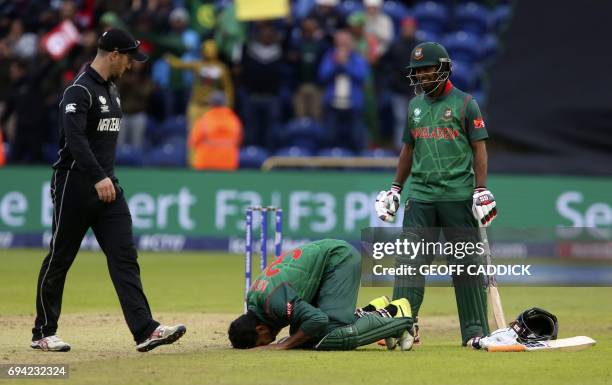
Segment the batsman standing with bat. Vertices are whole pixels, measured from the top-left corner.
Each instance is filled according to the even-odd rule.
[[[395,178],[390,189],[379,193],[375,204],[378,216],[384,221],[392,222],[400,203],[400,194],[404,188],[406,198],[403,225],[405,235],[412,237],[417,242],[423,239],[429,242],[437,241],[442,227],[446,241],[478,241],[478,227],[489,225],[496,215],[494,195],[487,189],[487,157],[485,140],[489,137],[477,103],[470,95],[456,88],[449,79],[452,71],[451,60],[444,46],[433,42],[425,42],[416,46],[411,55],[408,76],[417,94],[411,101]],[[472,337],[488,335],[487,302],[484,277],[465,275],[453,277],[463,345]],[[421,275],[396,277],[394,285],[393,298],[407,298],[412,307],[412,313],[416,322],[424,294],[425,277]],[[482,255],[473,255],[460,260],[451,256],[447,258],[448,263],[482,264]],[[403,264],[431,264],[434,255],[419,255],[416,259],[397,260]]]
[[[114,81],[131,68],[132,60],[145,61],[148,57],[139,51],[139,43],[127,31],[112,29],[103,34],[98,41],[98,52],[92,63],[86,67],[64,91],[59,107],[60,125],[60,148],[58,161],[54,164],[51,191],[54,207],[50,250],[43,262],[38,278],[36,302],[36,316],[31,347],[45,351],[68,351],[72,347],[56,335],[61,308],[64,285],[67,273],[76,256],[86,232],[90,227],[107,259],[109,272],[120,302],[125,319],[137,345],[137,350],[142,352],[150,350],[160,345],[174,342],[186,332],[184,325],[164,326],[153,319],[141,282],[136,250],[133,239],[131,215],[122,190],[114,173],[115,150],[122,114],[120,96]]]

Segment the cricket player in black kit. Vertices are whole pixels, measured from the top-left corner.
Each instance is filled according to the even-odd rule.
[[[68,351],[71,347],[56,335],[66,274],[78,252],[81,242],[88,229],[92,229],[106,257],[111,278],[118,296],[126,322],[137,344],[137,350],[144,352],[163,344],[173,343],[186,332],[185,325],[163,326],[153,319],[141,282],[136,249],[133,241],[131,216],[123,192],[114,173],[115,150],[122,114],[120,96],[113,81],[130,69],[132,60],[144,61],[148,58],[138,50],[140,43],[127,32],[119,29],[110,29],[99,38],[97,57],[74,80],[65,90],[59,106],[60,122],[60,144],[59,159],[53,166],[54,170],[51,185],[51,192],[54,205],[52,236],[49,253],[44,260],[39,274],[36,301],[37,314],[34,327],[31,347],[45,351]]]

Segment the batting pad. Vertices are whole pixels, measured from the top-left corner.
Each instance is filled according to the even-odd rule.
[[[323,338],[314,348],[318,350],[352,350],[360,346],[370,344],[382,339],[390,337],[400,337],[403,332],[407,330],[411,331],[413,326],[413,319],[409,317],[401,318],[384,318],[377,315],[369,314],[351,324],[335,329]]]

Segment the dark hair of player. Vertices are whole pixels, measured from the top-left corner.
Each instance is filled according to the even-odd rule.
[[[252,311],[248,311],[247,313],[240,316],[231,323],[228,332],[228,336],[233,347],[239,349],[248,349],[256,346],[258,335],[256,328],[260,322]]]

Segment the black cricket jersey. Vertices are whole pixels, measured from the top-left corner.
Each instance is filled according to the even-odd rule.
[[[93,69],[88,64],[84,71],[80,73],[64,91],[59,107],[60,136],[59,143],[59,160],[53,165],[53,169],[64,169],[77,170],[87,173],[91,178],[93,183],[97,183],[106,177],[114,177],[114,168],[116,144],[122,116],[120,96],[116,85],[111,81],[106,81]]]

